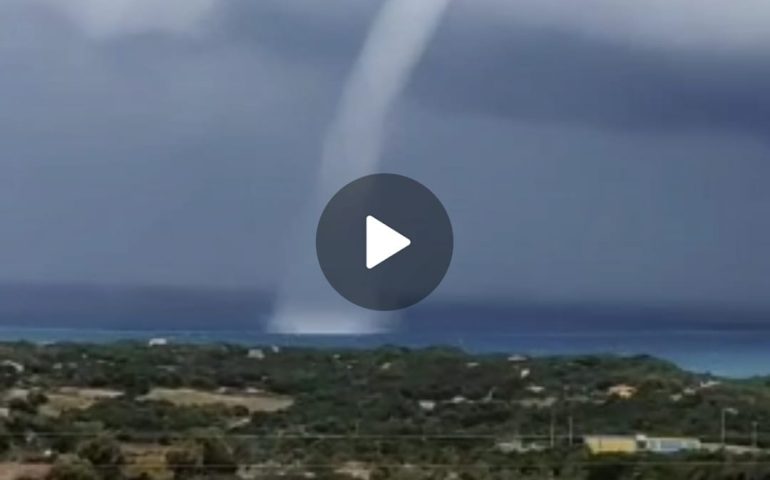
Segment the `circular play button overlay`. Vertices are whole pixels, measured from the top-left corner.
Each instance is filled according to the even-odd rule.
[[[322,213],[317,230],[316,245],[319,262],[324,275],[335,290],[348,300],[362,307],[375,310],[397,310],[414,305],[432,292],[440,283],[449,268],[453,250],[453,236],[451,224],[446,211],[436,196],[423,185],[407,177],[393,174],[375,174],[360,178],[343,187],[329,202]]]

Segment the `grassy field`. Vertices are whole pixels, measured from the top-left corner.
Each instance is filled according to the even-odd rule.
[[[126,458],[127,462],[123,470],[126,475],[130,478],[136,478],[144,474],[155,480],[173,480],[173,474],[167,467],[166,454],[172,447],[158,445],[156,444],[124,444],[122,448]]]
[[[144,401],[166,401],[179,406],[196,406],[219,405],[230,407],[242,407],[247,409],[251,412],[273,412],[287,409],[293,404],[293,400],[289,397],[262,392],[256,393],[217,393],[185,388],[178,389],[160,388],[154,388],[147,394],[138,399]]]
[[[51,468],[50,465],[40,464],[3,463],[0,463],[0,480],[38,479],[42,479],[46,477]]]
[[[42,414],[55,417],[68,410],[84,410],[90,407],[100,400],[115,398],[122,396],[123,392],[107,389],[65,387],[61,387],[46,394],[48,402],[39,409]]]

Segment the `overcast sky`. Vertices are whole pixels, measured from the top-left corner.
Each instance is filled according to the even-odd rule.
[[[455,226],[455,258],[438,299],[508,299],[732,306],[770,310],[770,8],[765,0],[649,0],[641,3],[604,0],[455,0],[388,122],[382,170],[409,175],[427,185],[443,200]],[[380,4],[373,0],[0,0],[0,282],[275,288],[285,268],[281,249],[315,182],[325,132],[349,71]]]

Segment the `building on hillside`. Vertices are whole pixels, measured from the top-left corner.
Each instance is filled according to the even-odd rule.
[[[432,400],[420,400],[418,403],[421,409],[425,411],[433,411],[436,407],[436,402]]]
[[[497,450],[505,454],[516,453],[522,453],[543,451],[547,448],[545,445],[535,442],[530,442],[528,443],[519,438],[516,438],[496,443]]]
[[[507,358],[508,362],[515,363],[519,363],[526,362],[529,358],[523,355],[512,355]]]
[[[640,446],[639,437],[632,435],[588,435],[583,438],[584,443],[589,450],[591,454],[600,454],[623,453],[631,454],[636,453],[640,450]]]
[[[0,366],[8,368],[14,370],[18,374],[22,374],[25,370],[25,366],[18,362],[11,360],[3,360],[0,364]]]
[[[701,443],[699,439],[695,438],[673,437],[644,437],[643,440],[644,450],[655,453],[675,453],[687,451],[701,450]]]
[[[247,353],[247,358],[259,360],[261,360],[265,358],[265,354],[263,350],[255,348],[256,349],[250,349]]]
[[[699,385],[699,389],[710,389],[718,386],[721,385],[721,381],[711,379],[705,381],[701,381]]]
[[[636,387],[624,384],[619,384],[610,387],[607,391],[607,395],[617,397],[623,399],[627,399],[631,398],[635,395],[637,391]]]
[[[527,392],[538,394],[542,393],[545,391],[545,387],[539,385],[531,384],[533,385],[529,385],[525,388]]]

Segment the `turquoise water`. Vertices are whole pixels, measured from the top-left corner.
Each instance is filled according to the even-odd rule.
[[[687,331],[648,332],[556,333],[479,333],[467,334],[432,332],[411,333],[401,332],[386,334],[358,336],[319,335],[278,335],[255,331],[245,331],[115,330],[0,327],[0,341],[28,341],[36,343],[69,342],[107,343],[122,340],[146,341],[151,338],[162,337],[178,343],[229,343],[247,345],[269,345],[327,347],[349,347],[368,348],[384,345],[400,345],[412,347],[422,347],[432,345],[454,345],[472,352],[485,353],[492,352],[519,353],[535,355],[603,353],[628,354],[648,354],[670,360],[686,369],[736,377],[770,374],[770,332],[761,330],[713,331],[703,330]]]

